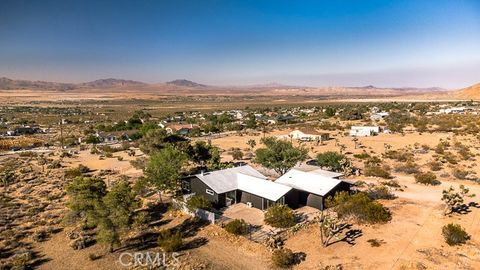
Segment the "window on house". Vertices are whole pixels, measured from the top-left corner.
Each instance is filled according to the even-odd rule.
[[[206,194],[213,195],[214,195],[214,191],[210,189],[206,189]]]

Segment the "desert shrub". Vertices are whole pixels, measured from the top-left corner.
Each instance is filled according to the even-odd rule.
[[[200,195],[195,195],[191,197],[190,197],[187,202],[187,206],[190,210],[199,209],[210,210],[212,206],[211,202],[204,196]]]
[[[287,205],[283,204],[276,204],[267,209],[267,211],[265,214],[264,219],[265,223],[274,227],[279,228],[287,228],[291,227],[296,224],[295,223],[295,216],[293,211]]]
[[[247,233],[248,231],[248,224],[242,219],[236,219],[232,221],[225,225],[225,230],[230,233],[237,235],[243,235]]]
[[[31,151],[23,151],[25,152],[20,152],[17,154],[21,157],[36,157],[39,155],[35,152]]]
[[[385,241],[381,240],[374,238],[376,239],[371,239],[367,240],[368,244],[369,242],[371,246],[374,247],[380,247],[384,242]]]
[[[449,142],[445,141],[440,141],[438,145],[435,148],[435,153],[440,154],[444,154],[446,149],[450,146]]]
[[[343,168],[344,164],[342,164],[342,160],[346,160],[346,156],[342,154],[332,151],[326,151],[328,152],[320,153],[317,155],[316,160],[319,166],[328,168],[330,170],[337,172],[343,171]]]
[[[364,169],[364,175],[367,176],[381,177],[382,178],[387,179],[391,178],[390,168],[386,165],[381,166],[379,165],[366,165]]]
[[[453,153],[447,152],[444,157],[445,157],[445,160],[449,163],[454,165],[459,163],[458,162],[458,161],[456,157]]]
[[[434,171],[439,171],[443,168],[443,164],[441,162],[437,161],[432,161],[427,164],[433,172]]]
[[[412,160],[414,155],[410,152],[403,150],[390,150],[384,153],[385,158],[387,158],[399,161],[400,162],[406,162]]]
[[[159,236],[157,240],[157,244],[166,252],[171,252],[178,251],[182,248],[183,244],[182,236],[180,232],[176,232],[176,233],[172,232],[172,230],[168,229],[166,229],[159,232]]]
[[[457,179],[461,179],[462,180],[466,179],[466,178],[469,173],[470,172],[460,169],[459,170],[458,168],[453,170],[453,176],[457,178]]]
[[[451,246],[464,244],[470,237],[464,229],[459,224],[455,224],[451,223],[442,227],[442,234],[447,244]]]
[[[327,201],[327,205],[332,206],[336,212],[339,218],[347,218],[351,217],[355,218],[360,221],[368,223],[385,223],[391,220],[391,215],[390,211],[381,204],[373,200],[365,193],[361,192],[351,195],[345,192],[339,192],[332,198],[330,197]]]
[[[395,188],[399,188],[401,187],[399,183],[398,182],[398,181],[391,179],[393,180],[390,180],[382,182],[383,185]]]
[[[278,249],[273,252],[272,255],[272,263],[276,266],[282,268],[288,268],[292,266],[295,262],[295,254],[289,249],[285,249],[281,248],[283,249]]]
[[[356,154],[352,155],[356,158],[361,159],[367,159],[371,157],[368,153],[362,152],[364,153]]]
[[[381,185],[377,186],[374,186],[369,188],[366,192],[368,196],[369,197],[374,200],[381,199],[388,199],[388,200],[396,198],[395,194],[392,193],[390,189],[387,186]]]
[[[121,156],[117,156],[117,160],[119,161],[123,161],[124,158]]]
[[[68,152],[64,151],[60,154],[60,158],[68,158],[72,157],[72,154]]]
[[[105,157],[110,158],[114,157],[113,156],[113,153],[111,152],[106,152],[105,155]]]
[[[426,185],[440,185],[441,183],[437,178],[435,174],[431,172],[427,172],[423,173],[421,172],[414,175],[416,183],[418,183]]]
[[[395,172],[400,172],[408,174],[413,174],[418,173],[419,169],[418,165],[411,161],[408,161],[408,162],[400,164],[398,164],[395,168]]]
[[[58,160],[54,160],[50,162],[47,166],[48,169],[54,169],[61,168],[62,166],[60,161]]]

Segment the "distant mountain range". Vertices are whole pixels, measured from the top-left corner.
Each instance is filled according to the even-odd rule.
[[[157,94],[173,95],[182,94],[204,94],[208,95],[212,93],[227,95],[269,95],[274,96],[289,95],[318,96],[338,98],[339,97],[353,97],[357,98],[366,97],[374,97],[423,96],[429,99],[428,96],[432,97],[462,99],[480,99],[480,84],[475,85],[461,90],[451,91],[437,87],[424,88],[404,87],[397,88],[389,87],[378,87],[371,85],[357,87],[353,86],[349,87],[336,86],[328,87],[320,87],[290,86],[273,83],[255,85],[233,86],[214,86],[202,84],[184,79],[179,79],[163,83],[151,84],[137,81],[111,78],[82,83],[62,83],[42,81],[16,80],[3,77],[0,80],[0,90],[25,90],[78,91],[84,89],[91,92],[107,90],[111,92],[120,92],[128,91],[145,92]]]
[[[171,81],[170,81],[165,84],[170,85],[171,85],[183,87],[197,88],[198,87],[204,88],[208,86],[207,85],[201,84],[191,81],[183,79],[179,79]]]
[[[78,89],[85,88],[95,89],[96,88],[109,88],[127,86],[141,86],[148,85],[145,83],[131,80],[113,79],[115,78],[101,79],[84,83],[63,83],[40,81],[18,80],[14,80],[4,77],[0,78],[0,89],[5,90],[17,90],[21,89],[42,90],[62,90],[62,91]]]

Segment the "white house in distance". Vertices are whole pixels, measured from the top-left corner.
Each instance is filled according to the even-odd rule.
[[[297,128],[289,133],[290,138],[302,141],[318,141],[316,140],[324,141],[329,139],[329,134],[320,132],[312,128]]]
[[[375,113],[371,114],[370,119],[373,120],[381,120],[387,117],[388,115],[389,117],[389,113],[387,112],[377,112],[379,113]]]
[[[350,136],[355,137],[361,137],[372,136],[377,135],[380,131],[380,127],[376,126],[352,126],[350,131],[349,134]]]

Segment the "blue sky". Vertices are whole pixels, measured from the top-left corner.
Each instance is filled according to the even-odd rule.
[[[139,80],[147,82],[161,82],[181,78],[217,85],[259,84],[273,82],[287,84],[317,86],[346,85],[406,86],[459,88],[480,82],[480,1],[448,0],[348,1],[344,0],[316,1],[209,0],[175,1],[160,0],[114,1],[101,0],[95,1],[42,1],[0,0],[0,76],[26,79],[77,82],[109,77]]]

